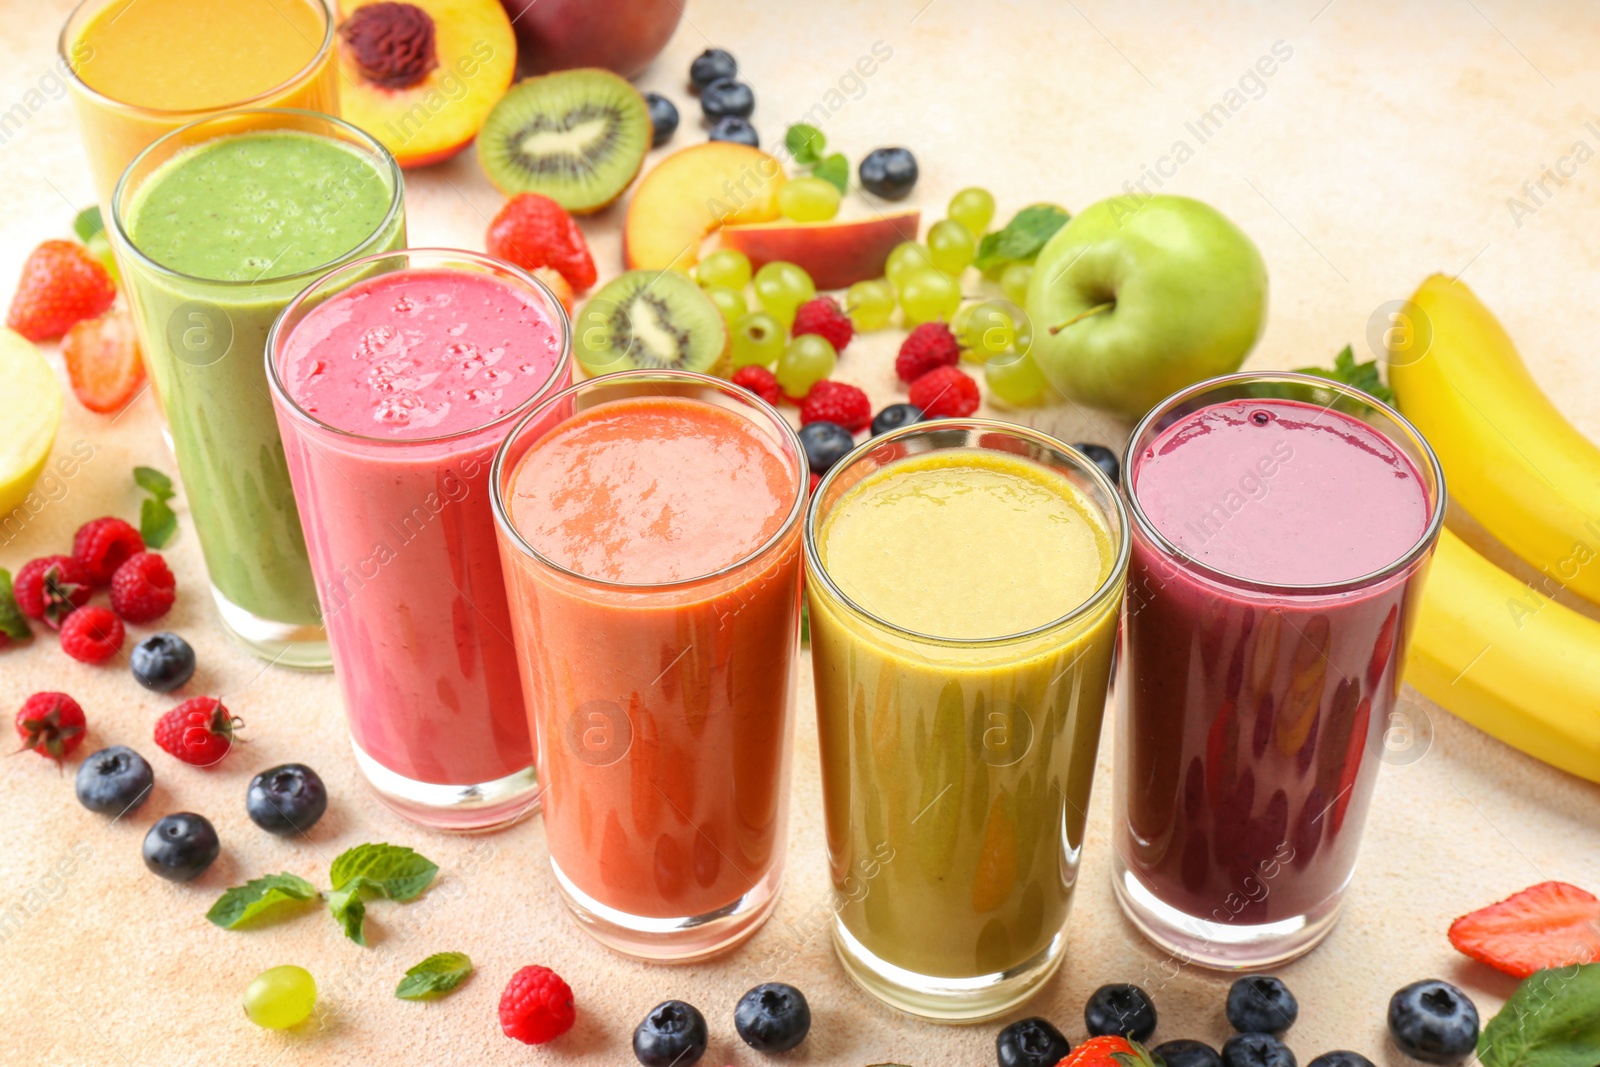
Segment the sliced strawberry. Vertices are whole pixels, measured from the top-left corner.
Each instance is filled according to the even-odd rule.
[[[114,308],[97,318],[80,322],[69,331],[62,343],[62,352],[74,393],[82,404],[90,410],[102,413],[115,413],[131,401],[145,382],[145,372],[131,315],[123,308]]]
[[[1456,919],[1449,928],[1449,940],[1458,951],[1507,974],[1523,979],[1540,970],[1600,961],[1600,900],[1589,892],[1566,883],[1551,881],[1535,885],[1499,902]]]

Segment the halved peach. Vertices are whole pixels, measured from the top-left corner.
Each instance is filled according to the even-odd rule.
[[[450,158],[471,143],[493,106],[509,88],[516,70],[516,41],[509,18],[498,0],[339,0],[338,59],[340,70],[340,115],[387,146],[402,167],[418,167]]]
[[[757,269],[769,261],[792,262],[806,270],[819,290],[843,289],[858,281],[882,277],[889,252],[900,242],[917,240],[921,213],[914,209],[870,218],[806,223],[784,221],[724,226],[719,237],[722,246],[743,252]]]
[[[624,231],[624,258],[628,269],[688,269],[698,261],[701,241],[712,231],[726,225],[763,222],[778,218],[777,193],[787,179],[780,161],[760,150],[746,145],[718,141],[691,146],[666,157],[640,180],[629,204]]]

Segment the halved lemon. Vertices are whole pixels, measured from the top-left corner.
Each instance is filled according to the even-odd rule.
[[[49,457],[62,418],[63,392],[54,372],[34,345],[16,332],[0,326],[0,383],[5,393],[9,424],[0,437],[0,515],[7,514],[23,502]]]

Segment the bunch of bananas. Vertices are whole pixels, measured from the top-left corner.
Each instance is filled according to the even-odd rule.
[[[1447,530],[1434,557],[1414,631],[1405,677],[1425,695],[1477,727],[1543,761],[1600,783],[1600,623],[1551,598],[1560,589],[1600,604],[1600,450],[1571,425],[1537,387],[1502,326],[1463,282],[1436,275],[1423,282],[1389,335],[1389,380],[1399,408],[1435,447],[1451,494],[1486,530],[1543,576],[1532,586],[1499,569]]]

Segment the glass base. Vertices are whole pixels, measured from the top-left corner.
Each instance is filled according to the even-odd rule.
[[[665,918],[637,916],[608,907],[585,894],[568,878],[553,858],[549,861],[561,894],[578,924],[593,938],[617,953],[651,962],[682,963],[698,961],[724,952],[748,940],[769,917],[778,900],[783,874],[782,863],[776,864],[752,889],[728,905],[703,915]]]
[[[255,656],[274,665],[302,671],[330,671],[333,666],[330,647],[323,627],[289,624],[261,618],[234,603],[212,584],[211,591],[225,630]]]
[[[1268,923],[1252,924],[1218,923],[1193,917],[1161,901],[1118,856],[1114,856],[1113,887],[1121,909],[1146,938],[1182,962],[1220,970],[1268,969],[1308,953],[1326,937],[1337,921],[1348,880],[1324,902],[1306,914]]]
[[[893,1008],[920,1018],[943,1023],[978,1023],[1004,1014],[1030,998],[1055,972],[1064,958],[1065,932],[1059,932],[1038,955],[1002,972],[963,978],[924,975],[895,966],[867,950],[835,914],[832,933],[836,953],[848,976],[867,993]]]
[[[521,820],[538,809],[541,794],[535,767],[530,767],[487,783],[464,785],[426,783],[404,777],[378,763],[352,740],[351,744],[358,766],[371,787],[385,805],[406,819],[434,829],[459,832],[479,832],[499,829]]]

